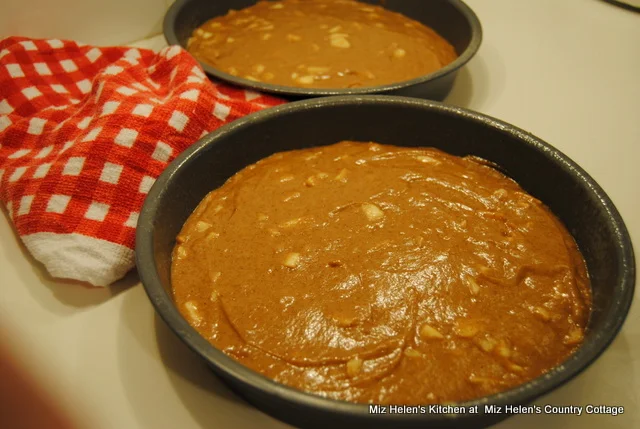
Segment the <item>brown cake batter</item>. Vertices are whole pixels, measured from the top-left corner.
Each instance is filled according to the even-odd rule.
[[[197,58],[224,72],[251,80],[288,86],[326,88],[345,88],[381,85],[409,80],[435,71],[454,61],[457,56],[453,47],[433,30],[420,23],[381,7],[349,0],[285,0],[274,2],[262,1],[251,7],[212,19],[195,30],[188,43],[188,50]]]
[[[335,145],[276,154],[244,169],[204,199],[182,228],[173,255],[172,278],[175,300],[184,317],[214,345],[247,366],[279,382],[327,397],[366,403],[420,404],[466,400],[502,391],[536,377],[562,362],[581,344],[590,312],[591,296],[585,264],[570,234],[540,201],[525,193],[517,184],[479,159],[455,157],[434,149],[412,149],[368,143],[344,142]]]

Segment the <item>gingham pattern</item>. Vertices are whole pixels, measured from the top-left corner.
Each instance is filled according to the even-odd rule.
[[[176,46],[166,48],[157,54],[148,50],[117,47],[99,48],[61,40],[34,40],[14,37],[0,41],[0,198],[24,243],[54,276],[86,281],[96,285],[107,285],[121,277],[132,267],[135,229],[138,213],[145,197],[156,177],[175,156],[206,133],[241,116],[282,102],[276,98],[208,81],[197,63],[187,52]]]

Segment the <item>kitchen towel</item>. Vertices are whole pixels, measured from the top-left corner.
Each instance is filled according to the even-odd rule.
[[[159,52],[125,47],[93,47],[70,41],[32,39],[13,37],[0,41],[0,198],[18,234],[31,254],[55,277],[77,280],[104,287],[124,276],[134,265],[135,230],[138,214],[147,193],[157,177],[174,157],[205,134],[244,115],[282,103],[280,99],[218,83],[209,81],[196,61],[179,46],[170,46]]]

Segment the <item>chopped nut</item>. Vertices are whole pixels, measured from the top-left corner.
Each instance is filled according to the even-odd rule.
[[[214,273],[210,273],[210,278],[212,282],[213,283],[217,282],[217,281],[220,277],[221,276],[221,272],[212,272]]]
[[[505,189],[499,189],[493,192],[493,196],[500,200],[506,197],[508,193]]]
[[[349,360],[346,365],[346,370],[349,377],[354,377],[359,374],[362,368],[362,361],[360,358],[356,357]]]
[[[269,7],[271,8],[269,9],[282,9],[284,8],[284,4],[280,3],[275,3]]]
[[[281,232],[274,228],[270,228],[267,230],[272,237],[276,237],[282,234],[281,233]]]
[[[212,240],[217,238],[221,235],[219,233],[215,232],[211,231],[213,232],[209,232],[206,236],[207,241],[208,240]]]
[[[492,219],[497,220],[501,222],[506,222],[506,218],[505,217],[502,213],[491,211],[477,211],[478,215],[484,218]]]
[[[510,370],[513,372],[523,372],[524,370],[525,369],[521,366],[517,364],[513,363],[509,363],[507,367]]]
[[[303,218],[296,218],[288,221],[284,222],[279,225],[279,227],[283,228],[287,228],[292,227],[302,222]]]
[[[495,346],[495,340],[494,340],[490,338],[481,338],[477,340],[478,347],[479,346],[484,352],[489,352],[493,350]]]
[[[269,40],[272,36],[272,34],[270,33],[265,33],[261,35],[261,40],[265,41]]]
[[[375,79],[376,76],[370,71],[368,70],[365,71],[365,76],[369,79]]]
[[[334,179],[339,181],[346,182],[346,178],[348,174],[348,170],[345,168],[343,168],[335,177]]]
[[[416,350],[411,347],[407,347],[404,351],[404,355],[411,358],[416,358],[423,357],[423,354]]]
[[[229,43],[229,44],[234,42],[235,40],[234,38],[229,36],[228,38],[227,36],[226,42]]]
[[[223,209],[223,206],[222,205],[218,205],[213,209],[213,213],[215,214],[219,212]]]
[[[474,374],[471,374],[468,379],[470,383],[477,384],[493,384],[497,382],[497,381],[490,378],[478,376]]]
[[[296,79],[298,78],[299,74],[297,72],[293,72],[291,75],[291,78],[295,80]]]
[[[291,268],[295,268],[299,265],[300,261],[300,254],[298,253],[292,252],[294,253],[288,253],[283,260],[282,264],[287,267]]]
[[[405,50],[401,48],[398,48],[394,50],[393,55],[396,58],[402,58],[406,55],[406,51]]]
[[[187,254],[187,252],[184,246],[178,246],[176,250],[176,254],[178,259],[182,259],[186,258]]]
[[[307,76],[302,76],[296,79],[297,82],[301,84],[312,84],[314,81],[314,77],[309,75],[305,75]]]
[[[290,174],[286,175],[281,176],[280,181],[282,183],[288,182],[294,179],[294,176]]]
[[[328,174],[324,172],[321,172],[316,175],[316,176],[321,179],[325,179],[329,177],[329,175]]]
[[[543,307],[535,307],[533,310],[534,314],[540,318],[544,321],[548,321],[551,319],[551,315],[547,309]]]
[[[479,331],[479,326],[468,323],[463,323],[458,325],[454,328],[454,332],[459,336],[465,338],[470,338],[476,335]]]
[[[192,323],[194,323],[197,327],[202,321],[202,317],[199,312],[196,303],[192,301],[187,301],[184,305],[186,311]]]
[[[261,213],[260,212],[257,216],[257,219],[260,221],[265,221],[269,219],[269,216],[265,214]]]
[[[364,203],[362,206],[362,210],[367,218],[371,221],[376,221],[380,220],[384,218],[384,212],[377,206],[373,204],[368,203]]]
[[[206,31],[201,34],[201,35],[204,39],[208,39],[214,35],[210,32],[206,32]]]
[[[350,43],[346,38],[342,37],[334,37],[336,38],[331,38],[330,42],[331,46],[338,48],[350,48],[351,44]]]
[[[215,302],[218,300],[219,296],[218,292],[214,290],[212,292],[210,296],[210,301]]]
[[[317,181],[316,176],[310,176],[305,180],[304,185],[308,187],[312,187],[316,185],[317,183]]]
[[[419,334],[420,338],[424,340],[433,339],[443,339],[444,337],[440,332],[431,326],[427,324],[423,324],[420,328],[419,330]]]
[[[308,68],[307,66],[307,71],[312,74],[317,75],[323,74],[329,72],[330,70],[330,68],[329,67],[309,66]]]
[[[466,279],[467,285],[471,293],[471,294],[476,295],[480,292],[480,287],[472,276],[467,276]]]
[[[430,401],[434,401],[436,400],[436,396],[431,392],[430,392],[426,395],[426,399]]]
[[[189,236],[182,235],[178,235],[176,238],[176,242],[179,244],[181,244],[187,241],[188,241]]]
[[[335,33],[339,32],[342,28],[342,26],[338,25],[339,26],[335,26],[330,29],[329,28],[329,33]]]
[[[222,24],[218,22],[213,22],[209,24],[209,27],[212,28],[218,28],[222,27]]]
[[[295,297],[291,296],[285,296],[280,299],[280,303],[284,305],[285,309],[290,306],[295,302]]]
[[[211,227],[212,225],[206,222],[202,221],[198,221],[196,224],[194,229],[199,232],[201,232],[205,231]]]
[[[286,196],[282,201],[284,202],[288,202],[301,196],[300,192],[293,192]]]
[[[253,66],[253,71],[257,74],[262,74],[265,70],[265,66],[262,64],[257,64]]]
[[[260,80],[255,77],[250,75],[246,75],[245,77],[244,75],[244,78],[251,81],[260,82]]]
[[[498,355],[504,358],[508,358],[510,357],[512,353],[510,349],[503,343],[500,343],[495,349]]]
[[[575,345],[581,343],[584,337],[583,333],[582,332],[579,328],[574,328],[565,336],[564,340],[564,344],[567,345]]]
[[[430,164],[437,165],[441,164],[441,161],[438,160],[432,157],[428,156],[424,155],[426,156],[417,156],[416,159],[421,162]]]
[[[299,35],[291,34],[287,34],[286,39],[289,41],[293,42],[297,42],[301,40],[301,38]]]
[[[230,75],[237,76],[238,74],[238,70],[234,67],[229,67],[227,70],[227,71]]]

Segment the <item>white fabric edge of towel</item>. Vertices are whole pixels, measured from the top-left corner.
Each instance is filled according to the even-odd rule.
[[[44,232],[26,235],[21,237],[25,245],[35,258],[43,264],[51,276],[63,279],[71,279],[90,283],[95,286],[106,286],[122,278],[135,264],[134,251],[127,247],[104,240],[75,233],[65,234]]]

